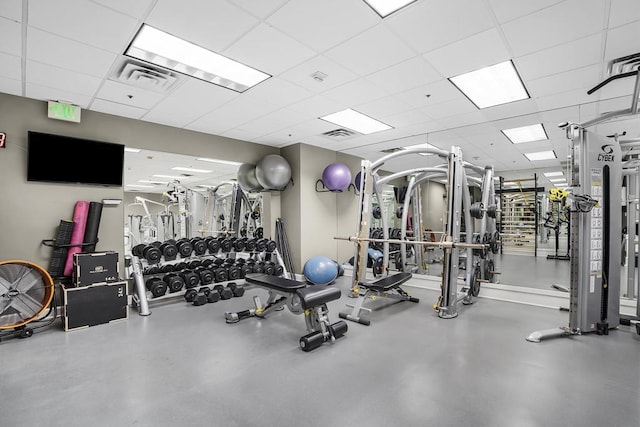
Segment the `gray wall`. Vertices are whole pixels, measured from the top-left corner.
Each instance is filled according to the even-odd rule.
[[[105,198],[124,199],[123,189],[83,185],[26,182],[26,163],[27,131],[31,130],[118,143],[145,149],[255,163],[266,155],[280,152],[276,148],[195,132],[89,111],[82,111],[82,123],[78,124],[47,119],[47,103],[0,93],[0,132],[7,133],[7,148],[0,150],[0,169],[3,181],[0,187],[0,198],[3,202],[0,220],[0,259],[24,259],[48,267],[51,249],[40,244],[43,239],[53,239],[60,219],[72,219],[74,205],[77,200],[100,201]],[[97,251],[114,250],[122,254],[124,249],[123,233],[125,220],[124,203],[116,207],[105,207],[102,213]]]
[[[288,187],[281,195],[281,214],[284,220],[296,272],[301,273],[306,260],[317,255],[323,255],[342,262],[353,256],[353,244],[348,242],[339,242],[333,238],[337,236],[346,236],[355,234],[358,199],[352,189],[341,193],[316,191],[316,182],[322,177],[322,173],[329,164],[339,162],[346,164],[351,170],[354,178],[360,167],[360,159],[318,147],[301,144],[296,144],[282,149],[281,155],[291,164],[294,185]],[[322,185],[318,183],[318,190],[322,189]]]

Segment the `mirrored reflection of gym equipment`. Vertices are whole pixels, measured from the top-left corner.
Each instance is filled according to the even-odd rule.
[[[567,137],[570,141],[571,165],[571,185],[573,192],[571,199],[571,267],[569,321],[568,326],[532,332],[526,339],[531,342],[539,342],[544,339],[577,335],[594,332],[600,335],[608,335],[610,329],[616,329],[623,322],[636,325],[636,331],[640,334],[639,317],[635,316],[626,317],[620,315],[620,237],[622,233],[621,220],[622,154],[619,142],[599,135],[587,129],[609,120],[638,113],[638,97],[640,93],[640,67],[636,64],[640,59],[640,54],[617,59],[609,62],[609,77],[588,92],[592,93],[618,78],[636,76],[630,108],[609,112],[582,124],[564,123],[559,126],[566,129]],[[624,72],[630,62],[636,61],[633,72]]]
[[[549,190],[550,195],[548,199],[551,204],[551,209],[548,209],[544,223],[544,227],[554,231],[555,254],[547,254],[547,259],[558,260],[562,260],[566,261],[570,260],[570,249],[569,238],[568,241],[567,250],[566,254],[560,254],[559,251],[561,231],[562,226],[566,226],[567,231],[570,232],[570,216],[569,209],[566,205],[566,200],[568,193],[564,190],[554,188]]]
[[[384,278],[384,285],[366,282],[367,250],[370,242],[382,242],[384,250],[384,269],[388,267],[389,243],[395,241],[389,239],[389,230],[385,223],[383,214],[382,239],[369,238],[372,201],[374,194],[380,201],[379,186],[399,177],[413,175],[412,189],[415,188],[416,174],[443,174],[447,175],[448,202],[446,229],[439,242],[428,242],[421,240],[407,240],[406,229],[402,238],[397,241],[401,246],[414,245],[434,246],[443,249],[443,271],[440,297],[434,307],[440,318],[452,318],[457,316],[457,303],[471,304],[479,289],[480,271],[476,279],[473,259],[474,249],[486,253],[490,245],[489,240],[482,244],[482,237],[474,239],[471,198],[465,167],[485,175],[487,190],[493,185],[493,177],[492,168],[482,168],[463,161],[461,149],[453,146],[450,152],[434,148],[422,148],[414,147],[392,153],[374,162],[362,160],[361,175],[360,208],[358,215],[358,235],[350,238],[335,238],[355,242],[354,273],[350,297],[362,297],[356,304],[347,306],[352,308],[351,313],[341,313],[341,318],[368,324],[368,320],[361,318],[360,312],[372,310],[363,306],[363,301],[372,295],[390,297],[401,300],[411,300],[399,286],[410,278],[410,273],[402,272]],[[399,156],[425,153],[437,155],[447,160],[447,164],[439,167],[415,169],[379,178],[377,173],[386,161]],[[459,258],[459,248],[466,250],[465,286],[458,288]],[[475,205],[476,218],[481,219],[490,200],[488,191],[486,197],[487,206],[480,203]],[[409,209],[403,207],[403,226],[406,227],[406,216]],[[463,220],[465,224],[465,238],[461,240],[462,224]],[[491,210],[494,214],[497,210],[495,204]],[[399,295],[390,292],[397,291]]]

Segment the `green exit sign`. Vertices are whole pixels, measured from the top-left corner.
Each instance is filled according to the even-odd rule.
[[[54,119],[74,122],[79,123],[81,118],[81,107],[73,105],[55,101],[48,101],[48,117]]]

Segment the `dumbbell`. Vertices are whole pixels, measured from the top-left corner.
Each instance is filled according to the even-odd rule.
[[[255,229],[253,233],[253,236],[258,239],[262,239],[264,236],[264,231],[263,227],[259,227]]]
[[[209,236],[205,237],[205,242],[206,242],[209,254],[214,255],[216,255],[220,250],[220,243],[217,238],[216,238],[212,236]]]
[[[170,293],[174,293],[180,291],[184,287],[185,283],[183,279],[176,273],[171,273],[164,275],[162,279],[167,286]]]
[[[192,288],[198,285],[200,281],[199,275],[197,274],[192,270],[188,269],[185,269],[180,271],[179,275],[183,280],[187,289]]]
[[[208,248],[206,241],[203,238],[199,237],[194,237],[190,239],[190,243],[191,243],[194,249],[193,251],[197,256],[201,256],[205,254],[207,252]]]
[[[254,273],[265,273],[265,264],[263,261],[259,261],[254,263],[253,270]]]
[[[174,264],[173,272],[174,271],[178,272],[185,269],[188,269],[188,266],[186,262],[180,262],[176,264]]]
[[[270,275],[274,275],[275,269],[275,265],[273,262],[269,261],[264,263],[264,273]]]
[[[245,250],[247,238],[236,238],[233,242],[233,247],[236,252],[241,252]]]
[[[283,272],[284,274],[284,269],[282,265],[276,263],[273,275],[276,276],[282,276]]]
[[[166,264],[159,267],[159,272],[162,273],[168,273],[173,271],[174,267],[172,264]]]
[[[236,280],[241,278],[241,271],[240,267],[234,264],[232,264],[227,267],[227,280]]]
[[[193,288],[191,288],[186,291],[184,295],[186,302],[193,302],[198,294],[199,293],[197,289]]]
[[[143,244],[138,244],[140,245],[135,245],[132,249],[132,254],[138,257],[138,258],[142,258],[146,259],[150,263],[154,263],[154,264],[159,262],[162,255],[159,249],[155,245],[151,244],[147,245]]]
[[[209,268],[201,266],[194,268],[194,272],[198,274],[200,279],[200,283],[204,285],[208,285],[214,281],[214,274]]]
[[[247,263],[241,263],[239,268],[241,272],[240,277],[243,278],[247,275],[246,274],[252,273],[253,271],[252,265]]]
[[[276,250],[277,246],[276,242],[273,240],[267,240],[265,250],[268,252],[272,252]]]
[[[159,297],[165,294],[167,290],[167,286],[165,282],[161,278],[157,277],[153,277],[146,280],[145,285],[147,289],[151,292],[154,298]]]
[[[165,261],[175,260],[178,253],[178,249],[174,241],[169,240],[162,243],[158,248],[161,252],[163,257],[164,257]]]
[[[248,239],[245,243],[245,250],[248,252],[254,252],[256,249],[256,244],[258,240],[257,238],[251,238],[253,239]]]
[[[267,246],[268,240],[263,238],[262,239],[258,239],[256,243],[256,248],[255,248],[257,252],[261,252],[265,251]]]
[[[231,242],[230,240],[226,238],[221,236],[222,237],[217,237],[218,244],[219,246],[219,250],[224,253],[226,253],[230,252],[231,248]]]
[[[182,258],[188,258],[192,254],[194,249],[193,246],[189,240],[185,238],[180,238],[176,243],[176,247],[178,248],[178,252]]]
[[[232,298],[234,295],[233,290],[228,287],[226,287],[222,285],[215,285],[213,289],[213,291],[218,292],[221,298],[221,299],[226,300]]]
[[[244,295],[245,291],[244,286],[238,284],[234,282],[230,282],[227,286],[232,292],[234,297],[241,297]]]
[[[160,272],[160,267],[158,266],[150,266],[146,268],[145,268],[143,272],[144,275],[148,275],[159,274]]]
[[[219,282],[223,282],[228,280],[228,273],[226,268],[221,266],[220,266],[213,271],[214,277],[214,282],[219,283]]]
[[[221,298],[221,297],[218,291],[208,289],[208,292],[206,292],[207,297],[207,301],[210,303],[214,303],[219,301]]]
[[[202,265],[202,262],[199,260],[192,260],[188,262],[187,263],[187,268],[194,270]]]

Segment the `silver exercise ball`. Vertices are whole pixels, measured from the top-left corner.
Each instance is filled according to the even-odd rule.
[[[277,190],[281,190],[287,185],[291,178],[291,169],[289,163],[281,155],[272,154],[266,156],[257,163],[255,170],[256,177],[259,184],[266,189]]]
[[[248,192],[257,191],[261,191],[263,188],[258,181],[256,177],[256,165],[246,163],[239,166],[237,177],[238,182],[240,186],[244,191]]]

